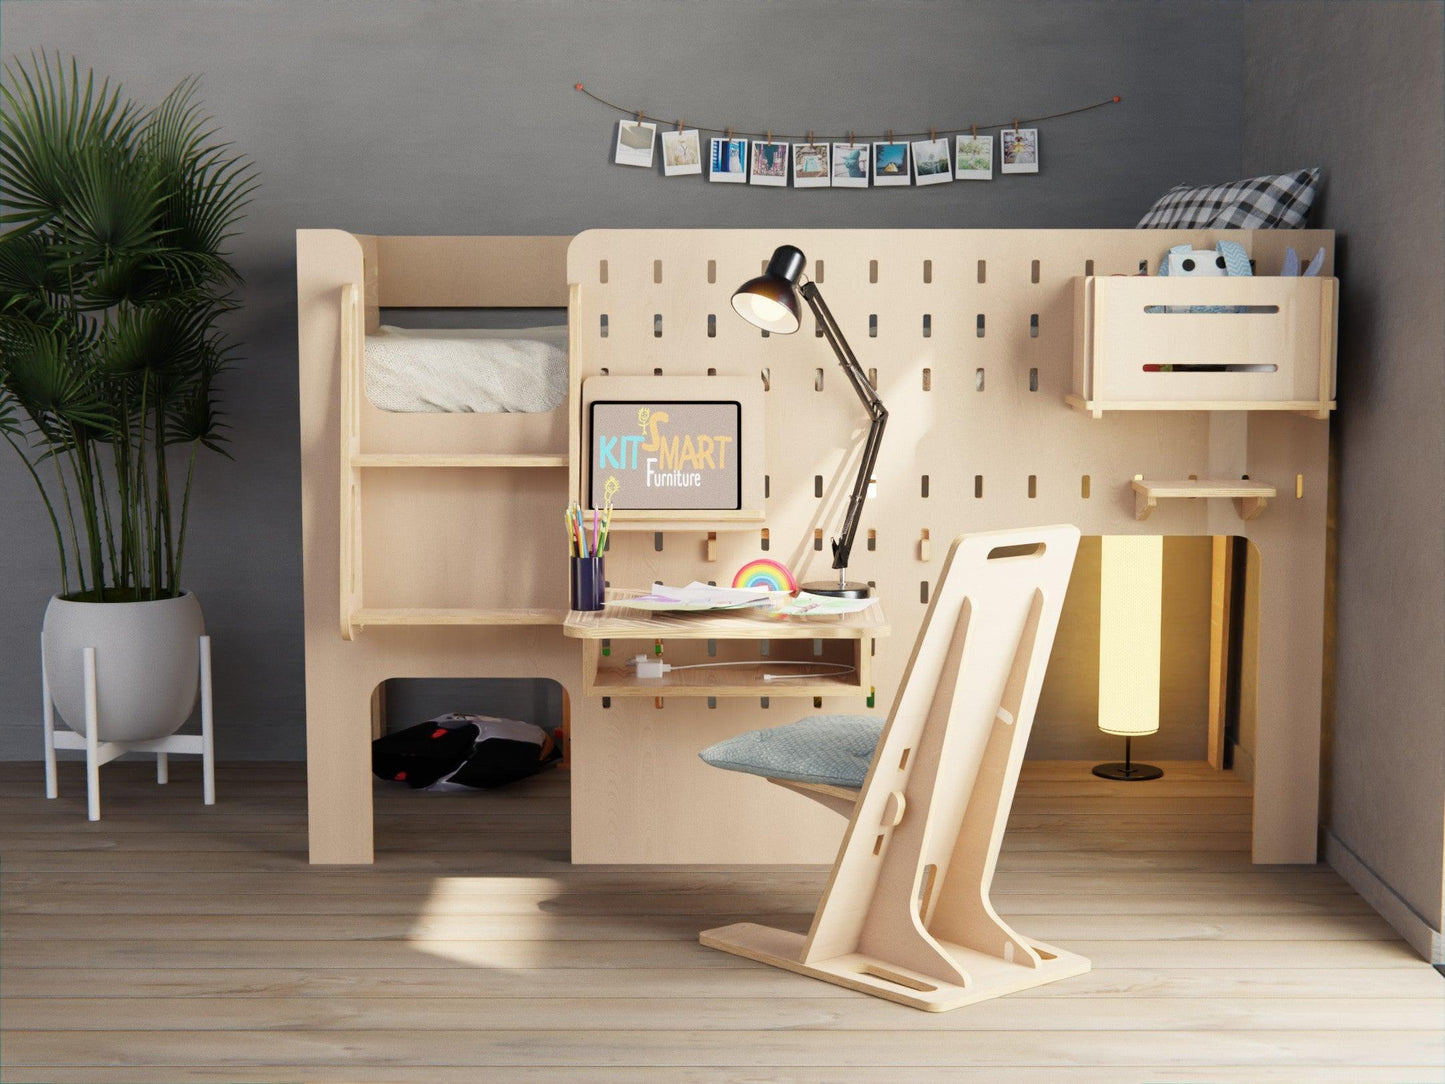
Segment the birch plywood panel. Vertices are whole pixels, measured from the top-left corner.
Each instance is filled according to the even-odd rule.
[[[1262,719],[1287,799],[1262,805],[1255,822],[1255,851],[1277,861],[1313,861],[1319,725],[1320,621],[1315,601],[1323,598],[1324,505],[1280,500],[1252,522],[1242,523],[1229,502],[1167,501],[1143,524],[1134,518],[1133,477],[1217,476],[1220,463],[1291,493],[1297,471],[1324,482],[1328,423],[1287,415],[1251,415],[1247,426],[1201,411],[1119,414],[1093,419],[1068,408],[1074,338],[1073,280],[1082,275],[1133,274],[1175,243],[1209,247],[1224,234],[1213,231],[588,231],[570,247],[573,387],[592,375],[717,375],[753,378],[766,388],[766,520],[756,531],[719,532],[710,544],[703,529],[613,536],[607,572],[614,587],[697,578],[727,581],[737,566],[764,553],[788,563],[800,579],[831,576],[827,539],[840,521],[866,428],[864,414],[810,320],[796,336],[765,336],[733,314],[728,297],[782,242],[796,245],[891,414],[850,570],[853,578],[874,581],[894,630],[872,661],[880,713],[890,702],[943,560],[942,548],[919,543],[967,532],[1072,521],[1087,534],[1246,534],[1260,546],[1266,566],[1290,570],[1276,577],[1260,620]],[[574,857],[583,861],[816,861],[838,835],[799,802],[702,767],[695,753],[716,738],[795,719],[810,710],[807,701],[719,701],[716,708],[678,701],[581,705],[574,717]],[[1277,270],[1285,244],[1332,249],[1332,234],[1306,231],[1283,238],[1230,232],[1255,257],[1262,275]],[[863,697],[823,697],[824,710],[867,711]],[[581,497],[580,440],[574,422],[571,490]],[[1253,462],[1254,447],[1270,449],[1268,461]]]
[[[1085,321],[1076,340],[1081,356],[1075,359],[1074,398],[1096,411],[1108,409],[1188,410],[1242,403],[1254,410],[1285,409],[1326,412],[1333,407],[1334,316],[1336,284],[1333,278],[1161,278],[1155,277],[1076,278],[1075,310]]]
[[[840,521],[866,427],[863,412],[810,321],[798,335],[765,337],[731,313],[728,297],[782,243],[795,243],[892,414],[851,567],[854,578],[874,581],[893,630],[869,658],[880,713],[889,707],[945,555],[932,541],[977,531],[1072,521],[1087,534],[1245,534],[1259,549],[1263,572],[1260,623],[1254,857],[1288,863],[1314,860],[1323,611],[1327,423],[1287,414],[1121,413],[1094,419],[1067,407],[1075,331],[1073,279],[1133,273],[1175,243],[1209,247],[1224,233],[1196,231],[591,231],[572,241],[564,275],[555,238],[505,255],[527,261],[525,304],[569,302],[570,402],[552,416],[386,416],[363,402],[350,433],[340,423],[342,291],[355,286],[371,321],[379,304],[508,304],[502,285],[475,272],[501,254],[494,238],[362,238],[323,229],[297,234],[311,846],[313,862],[366,862],[372,858],[369,700],[377,683],[391,677],[543,676],[560,681],[571,699],[574,860],[584,862],[827,862],[842,829],[825,811],[765,783],[707,769],[695,756],[707,744],[751,728],[792,721],[812,709],[809,695],[653,700],[581,696],[581,649],[548,624],[484,625],[493,620],[551,621],[565,567],[555,510],[581,491],[581,381],[592,376],[729,376],[758,382],[765,409],[764,519],[732,531],[700,525],[613,534],[607,573],[615,588],[698,579],[726,582],[739,565],[766,552],[805,577],[829,576],[828,536]],[[1245,473],[1282,495],[1246,524],[1228,501],[1162,500],[1146,524],[1135,520],[1132,478],[1236,478]],[[348,642],[340,634],[342,470],[360,477],[363,546],[355,601],[366,615]],[[1266,274],[1278,268],[1285,246],[1333,248],[1328,232],[1234,233]],[[863,692],[821,696],[824,710],[869,711]],[[430,549],[417,541],[438,517],[447,523]],[[565,452],[569,471],[534,469],[537,456],[557,464]],[[507,613],[482,605],[500,592]]]

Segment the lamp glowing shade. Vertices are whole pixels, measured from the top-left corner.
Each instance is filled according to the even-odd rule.
[[[800,322],[797,312],[778,300],[761,294],[740,291],[731,298],[735,311],[750,323],[769,332],[791,334],[798,330]]]
[[[1106,734],[1129,737],[1156,733],[1159,729],[1162,604],[1162,538],[1158,536],[1112,536],[1101,539],[1100,602],[1100,656],[1098,726]]]
[[[796,289],[805,263],[804,254],[794,246],[784,245],[776,249],[763,274],[743,284],[732,296],[732,304],[736,312],[751,324],[771,333],[794,334],[801,326],[801,310]]]
[[[1158,766],[1133,762],[1131,750],[1132,737],[1156,733],[1159,728],[1163,558],[1163,538],[1156,536],[1124,536],[1102,538],[1100,584],[1099,729],[1105,733],[1125,737],[1125,761],[1095,765],[1093,775],[1115,781],[1142,781],[1160,778],[1163,773]]]

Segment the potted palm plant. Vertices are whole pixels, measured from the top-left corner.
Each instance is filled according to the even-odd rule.
[[[197,80],[184,80],[155,108],[144,108],[75,65],[33,57],[6,65],[0,126],[0,375],[0,432],[36,485],[58,549],[60,588],[47,607],[42,630],[43,661],[54,705],[70,728],[85,733],[82,650],[95,647],[101,741],[139,741],[171,735],[187,720],[197,697],[197,638],[205,631],[199,602],[184,587],[185,538],[196,462],[201,448],[224,454],[216,384],[234,349],[220,323],[235,306],[240,277],[225,248],[255,183],[252,165],[217,138],[196,99]]]

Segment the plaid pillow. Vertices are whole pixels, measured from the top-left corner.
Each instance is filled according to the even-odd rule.
[[[1263,176],[1210,187],[1176,186],[1157,201],[1140,221],[1137,228],[1216,228],[1249,229],[1301,228],[1318,189],[1320,169],[1316,167],[1287,174]]]

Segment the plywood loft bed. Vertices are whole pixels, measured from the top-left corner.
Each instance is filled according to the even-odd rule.
[[[1327,417],[1333,406],[1335,280],[1127,278],[1177,243],[1209,248],[1224,235],[1243,244],[1264,277],[1279,270],[1286,245],[1333,254],[1333,234],[1320,231],[659,230],[589,231],[574,238],[360,237],[332,229],[297,233],[311,859],[317,863],[372,860],[370,746],[376,688],[391,677],[542,677],[560,682],[568,696],[574,862],[828,862],[842,832],[836,818],[761,780],[708,770],[696,752],[726,736],[822,710],[867,711],[864,688],[716,690],[695,678],[637,691],[598,676],[594,641],[564,636],[566,564],[559,515],[569,498],[586,502],[582,404],[610,379],[744,378],[765,389],[761,510],[638,516],[615,524],[606,570],[614,588],[729,578],[765,550],[805,578],[827,576],[826,538],[838,524],[866,425],[824,342],[808,332],[767,338],[732,314],[728,297],[782,242],[798,245],[892,415],[850,570],[874,582],[888,632],[859,632],[880,713],[890,706],[945,555],[930,542],[967,532],[1070,522],[1087,534],[1243,535],[1259,550],[1257,723],[1253,745],[1255,862],[1315,861],[1326,580]],[[568,401],[551,414],[388,414],[370,405],[360,385],[362,338],[384,308],[561,307],[569,311]],[[718,645],[718,651],[807,651],[809,638],[794,639]],[[1199,370],[1247,358],[1276,366],[1270,373]],[[1165,311],[1219,304],[1253,306],[1248,315]]]

